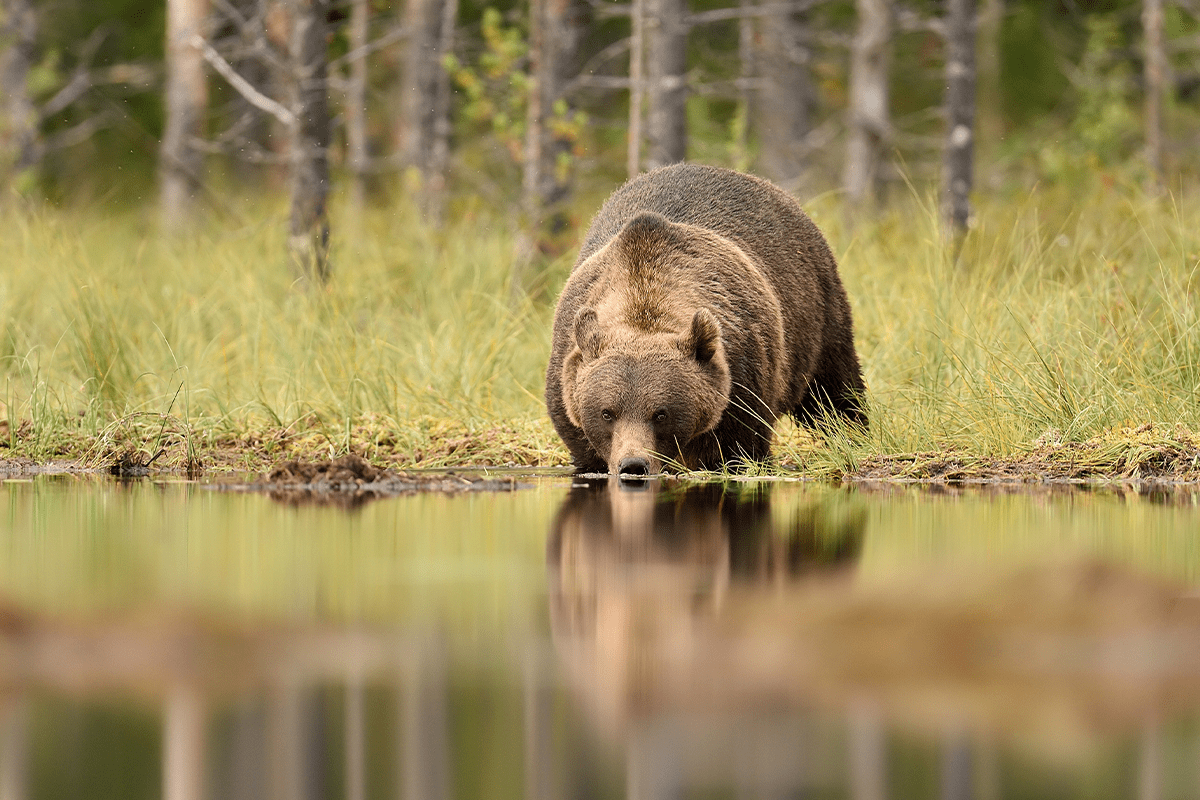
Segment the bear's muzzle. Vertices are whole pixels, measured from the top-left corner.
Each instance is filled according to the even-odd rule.
[[[628,475],[642,477],[661,473],[662,461],[654,455],[655,439],[654,430],[651,425],[643,422],[618,421],[613,430],[608,462],[609,472],[614,475]]]

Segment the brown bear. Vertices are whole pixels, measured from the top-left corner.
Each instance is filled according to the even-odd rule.
[[[793,198],[763,179],[726,169],[678,163],[640,175],[615,191],[594,218],[557,305],[545,395],[550,418],[570,451],[577,471],[649,475],[672,463],[688,469],[719,468],[733,460],[760,460],[768,456],[775,418],[786,412],[810,427],[834,413],[865,427],[864,385],[853,342],[851,312],[834,258],[823,236]]]

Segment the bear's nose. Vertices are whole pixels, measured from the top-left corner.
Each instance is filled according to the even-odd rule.
[[[649,461],[643,457],[626,457],[619,462],[618,471],[622,475],[645,476],[649,474],[650,468]]]

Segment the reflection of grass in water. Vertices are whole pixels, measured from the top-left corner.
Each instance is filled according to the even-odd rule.
[[[1194,520],[1195,493],[1178,491],[1155,496],[1132,491],[1098,490],[1058,487],[1016,491],[1001,491],[977,488],[937,490],[926,487],[893,487],[879,492],[780,483],[772,492],[772,517],[780,523],[813,515],[821,522],[817,529],[834,538],[849,526],[860,527],[863,540],[857,579],[870,581],[927,567],[1003,569],[1026,563],[1068,562],[1081,557],[1094,557],[1194,583],[1200,580],[1200,534]]]
[[[512,625],[538,626],[543,614],[547,532],[566,491],[561,481],[514,493],[444,496],[432,494],[376,501],[350,513],[333,507],[283,505],[261,495],[228,494],[190,485],[121,484],[70,478],[0,486],[8,527],[0,573],[5,598],[27,607],[73,612],[183,605],[223,612],[305,620],[437,621],[476,641],[510,634]],[[938,565],[1004,569],[1002,565],[1088,555],[1195,582],[1200,542],[1190,504],[1163,505],[1134,493],[1072,491],[1068,494],[934,493],[913,488],[874,494],[817,484],[729,485],[730,500],[750,501],[764,492],[769,499],[769,537],[786,545],[801,537],[811,537],[813,565],[827,564],[839,551],[853,556],[855,580],[868,581]]]
[[[242,214],[261,223],[208,228],[175,241],[159,238],[133,213],[40,210],[17,215],[0,290],[6,406],[0,420],[17,451],[40,457],[80,454],[119,418],[139,446],[158,435],[164,413],[213,464],[217,446],[255,453],[300,452],[326,456],[353,448],[373,458],[448,464],[476,462],[565,463],[566,456],[545,419],[540,397],[553,300],[570,256],[544,271],[533,299],[514,309],[508,305],[512,244],[497,216],[475,210],[435,233],[404,208],[387,208],[341,224],[331,287],[308,293],[293,285],[275,214]],[[1196,309],[1195,272],[1200,254],[1194,201],[1152,201],[1130,191],[1066,187],[1035,190],[1029,197],[983,207],[959,262],[950,263],[931,209],[913,199],[851,232],[842,228],[839,209],[820,201],[812,209],[838,251],[856,317],[856,336],[870,393],[871,429],[866,438],[840,432],[816,440],[785,425],[777,456],[818,476],[887,468],[914,477],[971,477],[992,459],[1034,455],[1074,463],[1083,456],[1071,448],[1089,440],[1089,470],[1143,475],[1165,462],[1191,469],[1200,386],[1200,317]],[[962,463],[949,467],[909,459],[896,469],[879,455],[949,452]],[[1152,422],[1158,445],[1134,432]]]
[[[73,478],[0,486],[8,516],[0,578],[4,599],[21,607],[87,615],[110,611],[184,607],[219,613],[302,621],[366,621],[440,625],[472,642],[520,634],[542,618],[545,534],[562,492],[552,487],[468,498],[426,494],[373,502],[351,512],[329,507],[284,505],[259,494],[224,493],[196,486],[101,482]]]

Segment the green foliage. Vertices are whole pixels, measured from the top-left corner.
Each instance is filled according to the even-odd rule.
[[[1048,5],[1037,0],[1024,0],[1007,4],[1000,44],[1002,65],[1001,88],[1003,95],[1003,114],[1012,129],[1024,128],[1052,115],[1072,88],[1062,70],[1062,62],[1071,63],[1077,58],[1078,48],[1074,46],[1074,29],[1063,26]]]
[[[1086,20],[1088,35],[1083,55],[1074,76],[1077,99],[1075,112],[1063,135],[1046,142],[1040,152],[1042,171],[1050,181],[1065,179],[1071,171],[1109,168],[1122,163],[1134,152],[1140,140],[1141,122],[1132,104],[1131,92],[1134,84],[1131,63],[1119,56],[1121,39],[1117,20],[1107,16],[1093,16]]]
[[[528,48],[522,31],[515,26],[505,28],[499,11],[490,7],[483,12],[482,33],[484,48],[474,68],[465,64],[452,54],[444,56],[444,66],[464,95],[460,113],[465,119],[489,129],[508,150],[514,161],[520,163],[523,144],[530,80],[524,68]]]
[[[460,114],[467,122],[491,133],[506,149],[515,164],[522,163],[530,96],[534,83],[528,72],[528,47],[523,30],[517,26],[505,26],[500,11],[489,6],[483,13],[481,24],[483,48],[474,65],[466,64],[452,54],[445,55],[443,65],[463,94]],[[555,168],[560,182],[566,179],[573,161],[578,155],[581,135],[587,124],[587,115],[571,108],[561,97],[547,115],[546,130],[554,142],[568,145],[557,150]]]

